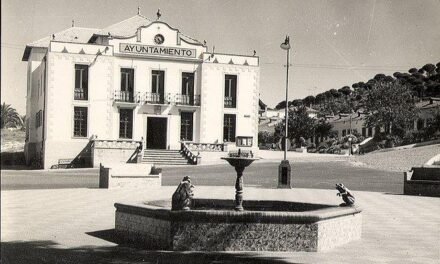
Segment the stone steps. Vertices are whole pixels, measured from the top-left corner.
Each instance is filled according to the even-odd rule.
[[[179,150],[145,150],[143,156],[142,163],[156,164],[163,165],[185,165],[189,164],[187,159],[181,154]]]

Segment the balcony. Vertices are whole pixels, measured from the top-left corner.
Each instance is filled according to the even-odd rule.
[[[164,94],[159,93],[155,93],[147,92],[145,93],[143,93],[140,97],[140,102],[143,102],[147,104],[168,104],[169,102],[169,100],[164,100],[169,98],[165,98]]]
[[[124,91],[115,91],[114,96],[114,103],[118,105],[131,106],[138,104],[166,105],[172,104],[178,106],[200,106],[201,102],[201,97],[199,95],[170,94],[172,93],[164,94],[147,92],[143,93],[136,93]]]
[[[122,107],[135,108],[137,104],[138,100],[138,95],[130,91],[115,91],[114,96],[114,104],[119,107],[122,106]]]
[[[114,97],[114,101],[117,102],[134,103],[135,103],[135,96],[133,92],[129,91],[115,91]]]
[[[236,99],[233,97],[224,97],[224,107],[227,108],[235,108],[236,106]]]
[[[174,98],[174,101],[176,105],[193,106],[200,106],[200,95],[192,95],[176,94]]]

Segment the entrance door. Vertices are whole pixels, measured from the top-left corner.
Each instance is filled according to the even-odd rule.
[[[167,118],[148,117],[147,120],[147,148],[150,149],[166,149],[167,135]]]

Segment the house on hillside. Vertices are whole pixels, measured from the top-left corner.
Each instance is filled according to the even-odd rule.
[[[243,147],[257,148],[259,96],[259,57],[254,55],[241,55],[209,52],[206,44],[184,34],[178,29],[157,18],[153,21],[139,14],[125,20],[101,29],[77,27],[72,27],[26,45],[22,60],[27,62],[27,120],[25,153],[27,162],[38,160],[42,168],[46,169],[59,163],[68,161],[83,166],[99,165],[99,159],[112,158],[121,162],[130,162],[138,150],[180,150],[182,142],[191,143],[193,147],[202,144],[215,144],[216,149]]]
[[[333,130],[337,132],[338,139],[350,134],[350,130],[352,133],[357,132],[364,137],[372,137],[381,130],[378,128],[367,127],[365,123],[365,118],[369,114],[361,111],[357,111],[356,113],[347,114],[345,113],[341,113],[335,116],[326,116],[326,118],[331,125],[333,126]],[[419,110],[418,119],[414,121],[413,131],[417,131],[421,130],[427,126],[433,117],[435,113],[440,111],[440,98],[430,98],[427,100],[423,100],[417,103],[416,104],[416,108]]]
[[[439,113],[440,111],[440,98],[429,98],[429,100],[423,101],[416,103],[416,108],[419,109],[419,117],[414,123],[414,130],[418,131],[423,129],[427,127],[429,123],[432,119],[435,113]]]
[[[365,118],[367,115],[367,113],[360,111],[353,113],[341,113],[337,115],[333,116],[326,116],[327,121],[333,126],[332,130],[336,132],[337,138],[340,139],[350,134],[354,133],[358,133],[364,137],[373,137],[378,130],[371,127],[366,127],[365,122]]]

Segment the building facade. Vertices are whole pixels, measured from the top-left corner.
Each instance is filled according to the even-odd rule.
[[[352,133],[358,133],[365,138],[369,137],[373,137],[377,133],[383,131],[383,128],[378,128],[368,127],[366,124],[366,117],[369,114],[361,111],[357,111],[356,113],[351,113],[347,114],[341,113],[335,116],[330,116],[326,117],[329,123],[334,127],[331,129],[337,132],[337,138],[340,139]],[[413,129],[412,127],[411,131],[420,131],[427,127],[436,114],[440,112],[440,98],[427,98],[426,100],[422,100],[414,104],[418,112],[418,118],[414,122]]]
[[[27,163],[37,159],[44,168],[49,168],[61,159],[74,159],[88,150],[95,139],[117,142],[140,142],[148,149],[180,149],[181,142],[206,143],[223,143],[232,147],[237,145],[237,138],[248,147],[257,146],[259,89],[259,58],[255,56],[237,55],[208,52],[206,44],[185,35],[161,20],[152,21],[140,15],[135,16],[103,29],[73,27],[27,45],[23,57],[28,64],[27,107],[27,122],[25,152]]]

